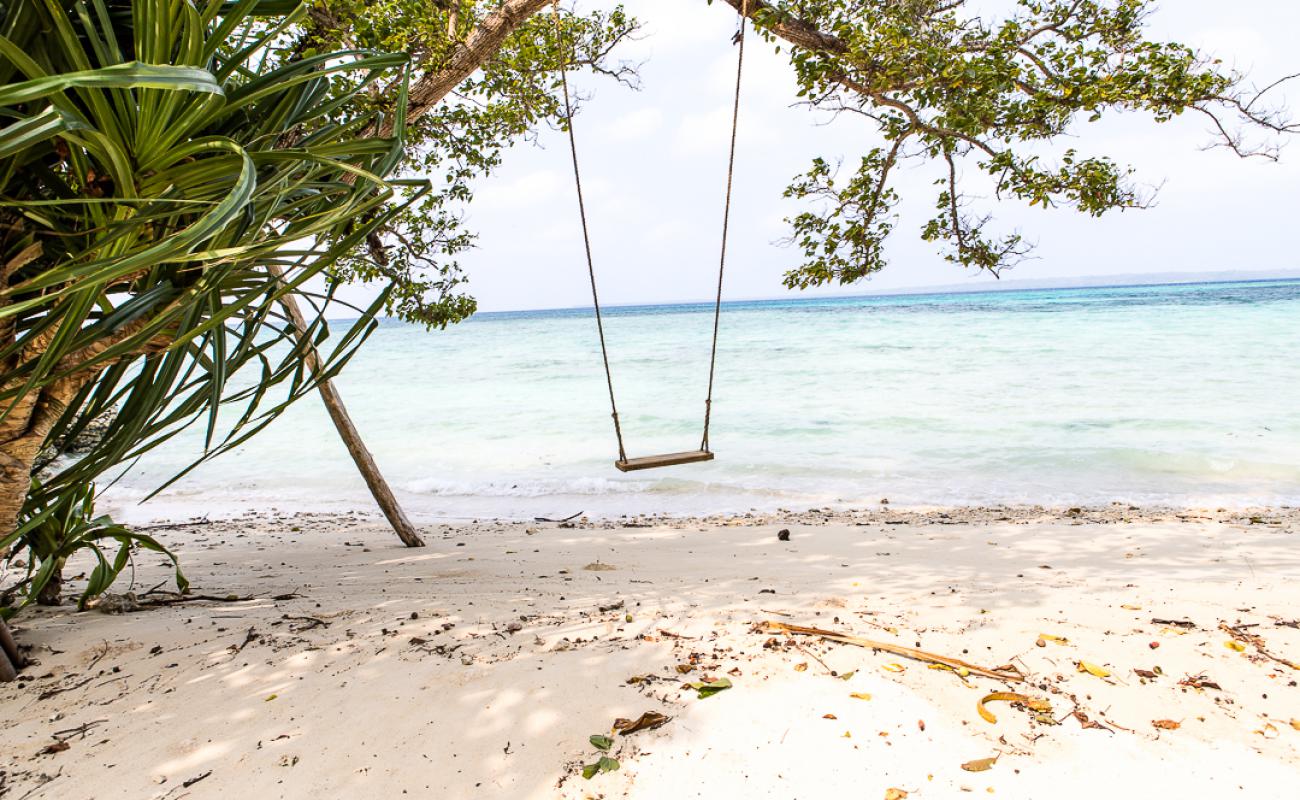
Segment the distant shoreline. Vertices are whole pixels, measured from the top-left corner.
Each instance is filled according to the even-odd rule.
[[[1182,275],[1182,279],[1136,281],[1140,276],[1105,276],[1104,282],[1086,283],[1087,278],[1063,279],[1061,283],[1035,280],[1008,281],[968,286],[957,284],[929,287],[919,287],[844,295],[823,294],[723,299],[723,308],[746,305],[791,303],[844,302],[902,297],[913,298],[934,298],[957,295],[1005,294],[1027,292],[1068,292],[1096,290],[1143,289],[1242,284],[1251,285],[1300,282],[1300,270],[1285,273],[1246,273],[1247,277],[1230,277],[1228,273],[1208,273],[1219,277],[1200,280],[1180,273],[1165,273],[1171,276]],[[529,309],[480,311],[470,318],[515,318],[535,316],[563,316],[591,313],[592,307],[588,305]],[[602,312],[614,314],[663,309],[708,311],[713,308],[713,300],[688,300],[672,303],[630,304],[602,304]],[[1127,277],[1135,278],[1135,282],[1110,282]],[[384,322],[397,322],[385,316]]]

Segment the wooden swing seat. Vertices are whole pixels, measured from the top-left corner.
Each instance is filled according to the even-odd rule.
[[[647,456],[638,458],[617,460],[614,465],[621,471],[627,472],[714,460],[713,452],[706,450],[696,450],[683,452]]]

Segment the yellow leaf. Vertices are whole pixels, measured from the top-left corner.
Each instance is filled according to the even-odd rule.
[[[807,670],[808,666],[807,662],[802,662],[795,665],[794,670],[798,672],[803,672]]]
[[[1224,642],[1224,646],[1236,652],[1244,652],[1245,646],[1241,643],[1235,640],[1228,640]]]
[[[266,697],[264,702],[269,702],[275,700],[278,696],[278,694],[272,694],[267,697]]]
[[[886,791],[884,800],[904,800],[909,796],[909,792],[896,788],[889,788]]]
[[[1291,727],[1296,730],[1300,731],[1300,719],[1291,719],[1290,722]]]
[[[995,701],[1019,703],[1034,711],[1043,712],[1051,712],[1051,706],[1048,701],[1034,698],[1018,693],[1004,692],[996,692],[987,695],[977,702],[977,711],[981,717],[990,723],[996,723],[997,717],[985,707],[985,703]]]
[[[1068,644],[1069,642],[1068,638],[1055,636],[1050,634],[1040,633],[1038,638],[1060,644]]]
[[[872,695],[870,693],[860,692],[850,693],[850,698],[868,701],[872,699]]]
[[[845,731],[841,738],[851,738],[851,732],[849,731]]]
[[[889,663],[882,666],[882,669],[892,672],[899,673],[904,672],[906,668],[901,664],[894,662],[896,663]]]
[[[995,757],[972,760],[964,763],[960,766],[963,770],[971,772],[981,772],[990,770],[997,761],[999,757]]]
[[[1129,604],[1124,604],[1120,607],[1127,610],[1138,611],[1142,610],[1140,606]]]
[[[1111,675],[1110,671],[1102,667],[1087,661],[1078,661],[1077,666],[1078,672],[1086,672],[1100,678],[1107,678]]]

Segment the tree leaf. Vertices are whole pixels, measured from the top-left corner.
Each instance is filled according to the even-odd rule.
[[[613,740],[609,737],[602,734],[594,734],[589,737],[589,742],[596,748],[601,751],[607,751],[613,746]]]
[[[980,716],[989,723],[997,723],[997,717],[985,707],[985,702],[1000,701],[1018,703],[1036,712],[1051,712],[1051,704],[1045,700],[1032,698],[1023,694],[1008,692],[996,692],[986,695],[977,702],[977,710]]]
[[[687,687],[697,690],[699,699],[704,699],[727,689],[732,688],[732,683],[728,678],[724,677],[708,683],[700,682],[687,683]]]
[[[668,716],[654,711],[647,711],[635,720],[621,718],[614,720],[613,727],[621,736],[627,736],[640,731],[657,729],[672,719]]]
[[[620,763],[615,759],[603,755],[597,762],[583,766],[582,773],[583,778],[589,780],[599,773],[606,773],[620,769]]]
[[[997,756],[988,758],[978,759],[966,762],[961,765],[962,769],[969,772],[981,772],[990,770],[997,761],[1000,756]]]
[[[1152,724],[1156,729],[1171,730],[1175,730],[1181,728],[1181,723],[1174,720],[1162,719],[1160,720],[1153,720]]]
[[[1098,665],[1085,661],[1080,661],[1076,663],[1078,672],[1086,672],[1100,678],[1107,678],[1111,675],[1110,671]]]

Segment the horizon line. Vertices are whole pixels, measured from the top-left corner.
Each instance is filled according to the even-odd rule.
[[[1262,270],[1236,273],[1229,271],[1205,273],[1205,277],[1194,278],[1194,273],[1152,273],[1149,280],[1107,283],[1107,277],[1119,281],[1129,277],[1140,279],[1142,274],[1117,274],[1110,276],[1074,276],[1057,279],[1016,279],[973,287],[964,287],[959,284],[948,284],[931,287],[909,287],[851,294],[834,294],[782,296],[760,296],[724,299],[722,305],[746,303],[775,302],[845,301],[883,297],[928,297],[955,294],[994,294],[1020,291],[1143,288],[1166,286],[1182,286],[1239,283],[1268,283],[1300,280],[1300,269]],[[602,311],[629,310],[670,307],[711,306],[716,302],[710,298],[666,302],[601,304]],[[476,311],[471,317],[490,315],[594,311],[593,304]],[[1179,279],[1157,280],[1159,275],[1183,276]],[[1023,286],[1028,283],[1057,285]],[[397,320],[385,315],[384,320]]]

